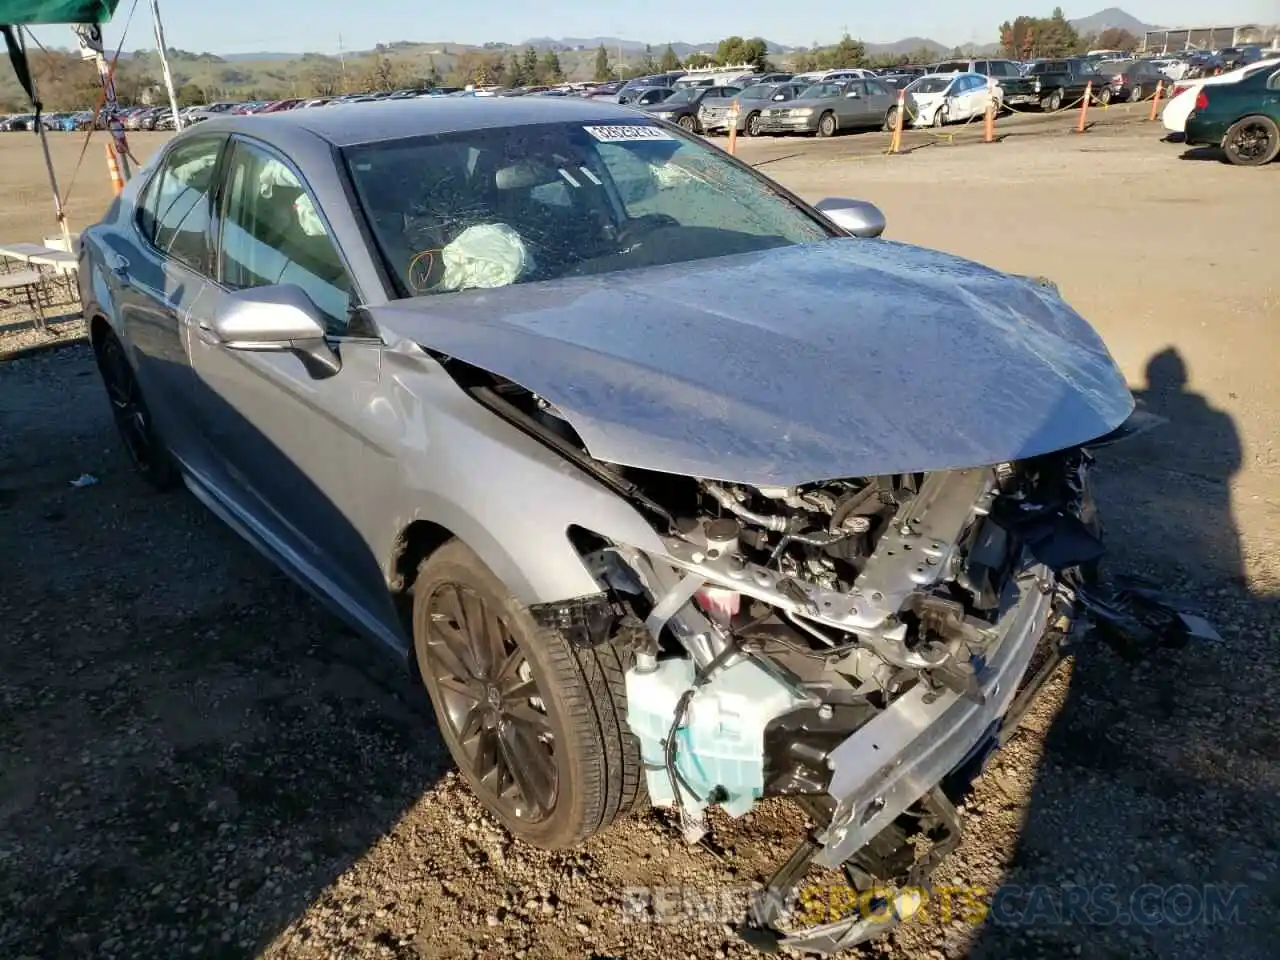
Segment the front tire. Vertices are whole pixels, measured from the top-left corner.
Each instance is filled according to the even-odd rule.
[[[413,631],[417,664],[432,701],[443,739],[481,803],[514,837],[543,849],[573,848],[642,804],[644,797],[639,744],[625,722],[625,647],[616,641],[588,650],[575,649],[562,632],[540,625],[478,557],[459,541],[451,541],[423,561],[413,588]]]
[[[1110,86],[1104,86],[1098,95],[1098,99],[1101,104],[1105,106],[1109,105],[1111,103],[1113,96],[1112,90]],[[1136,94],[1135,95],[1135,99],[1137,99]]]
[[[692,116],[687,115],[678,118],[678,125],[687,132],[692,133],[697,132],[697,120]]]
[[[893,132],[896,127],[899,108],[895,106],[889,109],[886,115],[883,127],[883,130],[887,132]]]
[[[820,118],[817,129],[817,137],[826,138],[832,137],[836,133],[837,127],[835,115],[831,111],[823,114]]]
[[[1280,129],[1274,121],[1264,115],[1253,115],[1241,119],[1230,127],[1223,141],[1223,151],[1231,164],[1244,166],[1262,166],[1274,160],[1280,151]]]
[[[932,126],[940,128],[946,125],[949,120],[949,109],[948,105],[944,103],[939,106],[932,119]]]
[[[117,430],[136,472],[155,489],[162,491],[172,489],[180,481],[180,473],[155,429],[149,408],[123,346],[114,333],[107,331],[95,347],[95,358],[107,392]]]
[[[750,137],[756,137],[760,136],[760,114],[756,111],[747,116],[744,127],[745,134]]]
[[[1062,107],[1062,95],[1061,90],[1055,90],[1042,102],[1042,106],[1045,111],[1051,113],[1056,112]]]

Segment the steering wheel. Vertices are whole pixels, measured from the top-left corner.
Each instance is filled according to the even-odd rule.
[[[682,226],[673,216],[663,213],[650,213],[628,220],[617,234],[619,246],[625,249],[643,241],[644,237],[658,229]]]

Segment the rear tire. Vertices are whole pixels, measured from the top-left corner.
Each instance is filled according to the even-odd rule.
[[[432,700],[442,737],[482,805],[516,838],[546,850],[573,848],[647,802],[638,741],[626,725],[625,676],[630,654],[625,641],[614,641],[589,650],[576,649],[560,631],[540,625],[472,551],[455,539],[422,562],[413,590],[413,634],[418,667]]]
[[[828,111],[820,117],[817,129],[817,136],[823,138],[828,138],[835,135],[837,128],[836,118],[833,113]]]
[[[1130,96],[1131,102],[1138,102],[1142,101],[1144,92],[1141,85],[1137,85],[1132,90]]]
[[[1280,151],[1280,127],[1268,117],[1261,115],[1253,115],[1241,119],[1230,127],[1223,141],[1223,151],[1231,164],[1244,166],[1262,166],[1274,160]]]
[[[157,432],[148,406],[123,346],[114,333],[108,330],[95,345],[95,358],[107,392],[118,433],[135,470],[146,482],[159,491],[169,490],[177,486],[181,478],[180,472]]]

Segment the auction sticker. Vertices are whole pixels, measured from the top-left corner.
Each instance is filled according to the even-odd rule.
[[[657,126],[649,125],[609,125],[607,126],[584,126],[584,130],[600,142],[638,141],[669,141],[675,139],[671,134]]]

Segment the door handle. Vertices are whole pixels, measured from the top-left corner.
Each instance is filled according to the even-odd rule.
[[[219,346],[222,342],[221,340],[208,323],[204,321],[198,321],[196,325],[196,330],[198,338],[204,343],[211,346]]]
[[[116,254],[111,256],[109,263],[109,267],[112,273],[121,281],[127,282],[129,277],[129,261],[121,255]]]

